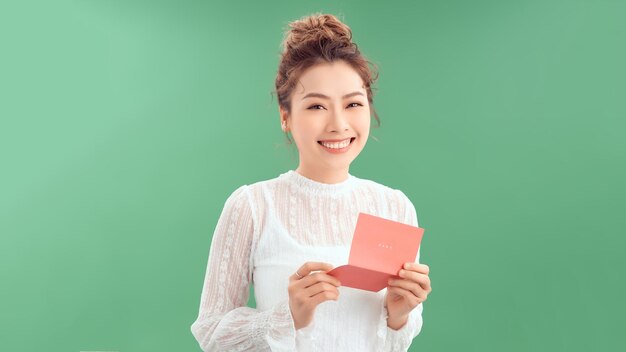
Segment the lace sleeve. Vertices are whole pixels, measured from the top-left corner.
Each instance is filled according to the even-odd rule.
[[[386,299],[382,299],[383,306],[381,310],[381,318],[378,325],[378,333],[379,343],[382,347],[382,351],[394,352],[399,351],[407,351],[411,344],[413,339],[419,334],[422,328],[423,321],[422,317],[423,307],[423,302],[416,306],[410,313],[406,324],[398,330],[391,329],[387,325],[387,310],[385,305]],[[414,205],[402,191],[397,190],[399,206],[399,218],[405,223],[414,226],[419,226]],[[415,262],[419,262],[421,248],[420,244]]]
[[[203,351],[252,351],[291,350],[295,344],[295,329],[287,300],[270,309],[261,311],[246,306],[252,274],[250,263],[251,250],[255,232],[255,221],[249,191],[245,185],[233,192],[226,201],[213,234],[197,320],[191,325],[191,331]]]

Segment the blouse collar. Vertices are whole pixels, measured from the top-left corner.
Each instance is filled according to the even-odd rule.
[[[313,193],[324,194],[342,193],[343,192],[353,188],[357,182],[357,178],[349,173],[348,174],[348,178],[342,182],[330,184],[318,182],[300,174],[294,170],[290,170],[283,174],[288,181],[303,189]]]

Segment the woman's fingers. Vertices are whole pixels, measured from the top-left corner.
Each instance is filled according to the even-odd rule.
[[[307,289],[294,292],[291,298],[298,307],[302,307],[306,306],[310,309],[312,309],[322,302],[328,300],[337,300],[339,296],[339,292],[335,286],[325,283],[320,283]]]
[[[339,280],[325,273],[334,268],[330,263],[316,262],[306,262],[289,277],[288,294],[289,292],[289,305],[293,317],[296,330],[308,325],[312,321],[315,309],[319,304],[325,301],[338,299],[339,293],[337,288],[340,284]]]
[[[387,291],[389,295],[389,293],[394,293],[403,297],[408,302],[411,307],[417,306],[417,305],[425,300],[425,296],[416,296],[412,291],[396,286],[390,286]]]
[[[297,274],[304,275],[300,273],[292,275],[288,289],[290,295],[300,304],[310,304],[312,303],[319,304],[320,300],[333,299],[337,298],[339,294],[337,287],[340,286],[340,281],[336,278],[327,274],[323,271],[315,271],[318,270],[331,270],[333,266],[327,263],[313,262],[307,262],[299,269],[308,274],[300,278]],[[315,295],[316,299],[311,301]]]
[[[311,272],[316,271],[329,271],[333,269],[333,265],[328,263],[320,262],[306,262],[300,267],[298,271],[300,275],[305,276],[309,275]]]
[[[311,310],[321,303],[328,300],[337,300],[339,296],[339,292],[336,286],[330,284],[325,282],[319,282],[311,286],[296,293],[294,297],[299,304],[308,306]]]
[[[298,268],[294,274],[290,276],[290,281],[302,279],[306,277],[314,271],[324,271],[324,272],[332,270],[333,266],[331,264],[322,262],[306,262],[299,268]]]
[[[311,286],[319,282],[326,282],[335,286],[341,286],[340,281],[336,278],[327,274],[320,272],[316,272],[318,273],[311,274],[307,276],[300,280],[297,284],[301,285],[306,288]]]
[[[428,275],[429,273],[429,266],[425,264],[417,263],[412,263],[408,262],[404,264],[403,268],[409,270],[411,270]]]
[[[427,275],[419,273],[414,271],[406,270],[403,269],[399,271],[399,276],[402,278],[412,281],[416,282],[425,290],[429,292],[431,291],[430,279]]]
[[[339,292],[338,291],[337,286],[334,285],[327,282],[318,282],[306,288],[303,292],[306,297],[313,297],[318,294],[325,292],[329,292],[333,294],[338,296]]]
[[[424,295],[425,291],[418,283],[412,281],[401,279],[391,279],[389,283],[390,288],[391,287],[398,287],[408,291],[412,292],[412,294],[419,297]]]
[[[332,300],[337,300],[339,296],[339,292],[336,288],[333,290],[324,290],[312,296],[309,301],[312,307],[315,307],[321,303],[325,301]]]

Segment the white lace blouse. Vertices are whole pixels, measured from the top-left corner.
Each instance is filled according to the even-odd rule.
[[[347,265],[351,241],[358,213],[362,212],[418,226],[415,208],[403,192],[366,179],[361,179],[351,175],[342,183],[326,184],[309,179],[292,169],[275,178],[239,187],[227,199],[213,234],[201,298],[198,317],[190,328],[203,351],[407,351],[414,337],[421,331],[423,304],[419,305],[412,311],[406,324],[397,331],[387,327],[385,301],[386,288],[377,293],[340,286],[338,301],[326,301],[317,306],[313,322],[305,328],[295,330],[288,302],[289,277],[306,261],[328,262],[335,266]],[[250,283],[254,285],[256,308],[247,307]],[[415,261],[419,262],[419,251]]]

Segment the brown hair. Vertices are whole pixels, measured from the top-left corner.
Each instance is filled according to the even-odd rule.
[[[311,66],[324,62],[331,63],[335,61],[342,60],[348,64],[357,72],[364,82],[371,111],[380,127],[380,120],[373,106],[373,99],[372,86],[378,77],[376,65],[368,61],[360,52],[356,43],[352,43],[352,33],[350,28],[333,15],[316,13],[289,23],[290,28],[285,34],[282,44],[283,48],[275,84],[279,106],[288,113],[292,112],[290,102],[292,93],[302,73]],[[374,68],[369,68],[370,63]],[[288,136],[287,140],[291,143]]]

